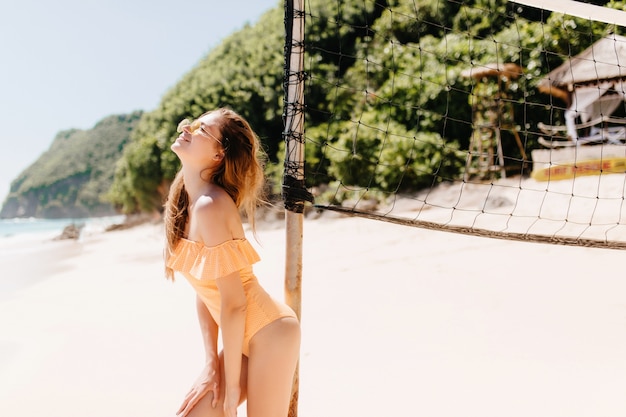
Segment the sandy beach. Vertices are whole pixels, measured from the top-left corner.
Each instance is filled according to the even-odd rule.
[[[382,417],[387,416],[565,417],[622,416],[626,409],[626,280],[622,271],[626,257],[623,251],[516,242],[454,234],[326,213],[320,218],[304,222],[303,296],[299,415],[303,417],[336,416]],[[43,242],[3,258],[3,290],[0,296],[0,416],[93,417],[172,417],[202,363],[202,347],[196,322],[193,291],[183,279],[171,284],[163,278],[161,225],[145,224],[131,229],[90,235],[72,242]],[[263,261],[254,268],[260,280],[275,297],[282,299],[285,249],[285,225],[279,223],[260,228],[257,242],[250,236]]]

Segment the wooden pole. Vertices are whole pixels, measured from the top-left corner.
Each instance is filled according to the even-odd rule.
[[[286,229],[286,250],[285,287],[286,302],[295,312],[300,320],[301,314],[301,300],[302,268],[303,214],[286,211],[285,215]],[[299,365],[297,365],[293,381],[288,417],[297,417],[299,390]]]
[[[285,296],[286,302],[301,320],[302,249],[303,233],[303,218],[304,204],[306,200],[312,201],[304,186],[304,44],[304,0],[285,0],[285,64],[284,83],[285,95],[283,116],[285,125],[283,134],[285,141],[285,169],[283,177],[283,198],[285,206],[286,246],[285,281]],[[288,417],[297,417],[299,390],[299,364],[295,371],[289,408]]]

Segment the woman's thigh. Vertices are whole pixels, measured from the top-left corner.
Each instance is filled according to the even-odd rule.
[[[287,415],[294,375],[300,353],[300,328],[297,318],[282,318],[271,323],[255,334],[250,343],[250,354],[248,360],[247,391],[247,403],[248,417],[271,417]]]

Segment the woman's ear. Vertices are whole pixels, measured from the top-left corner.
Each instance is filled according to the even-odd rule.
[[[225,155],[224,151],[220,151],[216,153],[213,158],[216,161],[221,161],[223,160]]]

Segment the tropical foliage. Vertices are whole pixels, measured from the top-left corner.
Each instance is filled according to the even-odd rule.
[[[308,0],[306,14],[306,153],[307,187],[338,181],[348,186],[366,187],[387,192],[412,191],[460,176],[465,162],[462,150],[468,150],[475,100],[495,87],[466,76],[466,69],[492,63],[515,63],[523,68],[523,77],[508,81],[508,99],[515,115],[514,122],[528,151],[536,146],[536,124],[541,121],[553,124],[559,122],[558,102],[538,91],[535,84],[566,57],[575,55],[606,34],[623,30],[606,24],[546,13],[503,0],[435,1],[431,0],[343,1]],[[283,119],[284,13],[282,4],[264,14],[254,25],[248,25],[225,39],[165,93],[156,110],[142,114],[116,167],[112,187],[104,194],[104,184],[83,189],[65,187],[66,196],[46,197],[60,205],[79,200],[82,208],[96,203],[103,195],[124,214],[160,210],[169,185],[180,165],[170,149],[178,122],[222,105],[231,107],[246,117],[259,135],[269,159],[267,170],[274,192],[280,192],[283,154]],[[41,161],[13,182],[12,195],[52,186],[57,177]],[[93,174],[84,161],[76,160],[64,168],[76,178]],[[52,147],[60,147],[64,139],[85,136],[86,131],[61,132]],[[504,141],[505,153],[515,159],[520,153],[514,141]],[[606,6],[624,11],[624,1],[610,1]],[[48,156],[46,164],[63,163]]]

